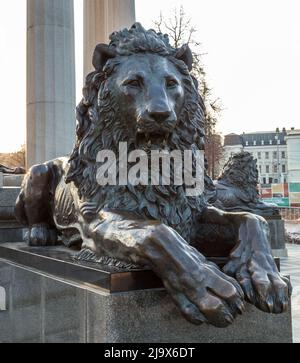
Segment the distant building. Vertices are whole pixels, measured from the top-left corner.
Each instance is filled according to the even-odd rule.
[[[294,130],[294,129],[287,132],[286,140],[287,144],[287,153],[289,157],[288,162],[288,179],[290,183],[296,183],[300,182],[300,130]]]
[[[300,183],[300,130],[293,129],[289,130],[284,129],[281,131],[262,132],[250,133],[245,133],[241,135],[231,134],[225,136],[224,141],[225,159],[228,159],[230,156],[243,150],[252,153],[257,160],[259,174],[260,184],[264,185],[268,184],[287,183]]]

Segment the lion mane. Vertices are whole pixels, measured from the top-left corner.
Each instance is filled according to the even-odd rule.
[[[242,190],[244,194],[246,194],[249,202],[257,203],[259,200],[259,192],[257,187],[258,183],[258,177],[259,175],[257,165],[257,160],[253,158],[252,154],[248,152],[241,152],[230,157],[228,161],[225,165],[221,174],[218,178],[218,184],[220,184],[234,187],[237,189]]]
[[[83,90],[83,98],[77,108],[77,140],[72,154],[69,161],[69,168],[66,179],[67,184],[73,182],[77,188],[80,197],[87,205],[96,200],[97,210],[104,208],[131,211],[142,217],[160,220],[173,227],[184,237],[188,239],[192,223],[196,213],[201,213],[205,207],[206,203],[203,196],[195,197],[186,197],[184,187],[144,186],[113,186],[100,187],[96,181],[97,167],[96,158],[99,151],[106,149],[117,151],[117,143],[126,141],[131,148],[134,144],[134,140],[129,139],[126,124],[118,105],[118,101],[112,91],[110,83],[119,66],[126,56],[137,54],[144,54],[146,58],[148,53],[153,53],[165,57],[176,66],[183,76],[185,93],[185,103],[180,115],[176,129],[169,138],[168,143],[170,150],[191,150],[200,149],[204,139],[204,123],[205,107],[197,89],[197,83],[191,75],[185,62],[175,57],[177,50],[170,45],[168,36],[151,30],[145,30],[138,22],[132,28],[113,33],[110,37],[109,49],[113,50],[116,56],[107,60],[103,69],[93,71],[87,76],[85,86]]]

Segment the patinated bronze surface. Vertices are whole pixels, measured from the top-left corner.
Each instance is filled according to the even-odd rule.
[[[219,327],[225,327],[232,323],[237,315],[243,312],[245,299],[267,313],[282,313],[287,309],[291,292],[290,282],[279,274],[269,247],[269,230],[266,221],[261,217],[247,213],[228,213],[211,206],[206,201],[204,193],[197,197],[187,197],[184,186],[110,186],[100,187],[96,180],[97,167],[96,158],[100,150],[107,149],[117,152],[119,141],[127,141],[130,150],[137,148],[145,150],[160,149],[198,150],[203,148],[203,130],[204,106],[190,72],[192,68],[192,56],[188,45],[176,50],[170,46],[167,36],[146,30],[139,24],[135,24],[132,29],[112,34],[110,45],[97,45],[93,60],[95,71],[87,76],[83,99],[77,109],[77,141],[70,159],[59,159],[32,168],[25,179],[16,207],[16,213],[20,221],[30,226],[29,244],[33,246],[54,245],[59,234],[67,246],[77,246],[81,249],[79,259],[93,259],[99,262],[131,268],[150,268],[158,275],[186,319],[195,324],[209,323]],[[206,259],[205,255],[229,257],[228,262],[222,271],[213,263]]]
[[[214,186],[214,192],[211,196],[211,202],[217,207],[227,211],[234,212],[246,211],[266,217],[274,217],[280,214],[279,209],[276,205],[263,202],[260,198],[258,188],[259,180],[259,175],[257,166],[257,162],[251,154],[247,152],[241,152],[231,156],[225,165],[221,174]]]
[[[26,173],[25,169],[20,167],[14,168],[10,168],[5,166],[1,164],[0,165],[0,172],[6,174],[26,174]]]

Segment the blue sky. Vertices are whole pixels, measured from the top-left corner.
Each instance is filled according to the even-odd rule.
[[[149,27],[153,27],[153,20],[157,19],[161,10],[167,16],[174,7],[182,5],[198,30],[197,39],[203,44],[204,60],[209,80],[215,96],[221,98],[224,108],[219,124],[219,129],[222,133],[264,130],[272,130],[278,127],[300,127],[300,109],[299,105],[300,85],[300,0],[177,0],[136,0],[137,20]],[[0,152],[17,149],[25,140],[26,96],[26,0],[10,0],[0,2],[0,78],[1,82],[0,95],[1,118],[0,123]],[[75,0],[77,87],[77,98],[79,101],[82,85],[82,0]]]

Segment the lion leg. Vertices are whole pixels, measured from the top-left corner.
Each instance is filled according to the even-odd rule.
[[[125,262],[143,267],[151,268],[162,280],[166,288],[186,319],[195,324],[209,323],[219,327],[225,327],[233,323],[235,317],[244,311],[244,296],[242,290],[237,282],[224,274],[213,265],[206,261],[205,257],[192,247],[177,233],[172,229],[163,224],[153,221],[134,220],[127,215],[123,216],[114,212],[102,212],[99,219],[90,224],[89,238],[84,241],[83,248],[90,250],[99,256],[109,256]]]
[[[238,236],[235,246],[231,252],[229,261],[223,269],[225,273],[234,278],[239,282],[243,290],[248,301],[264,312],[279,314],[287,310],[292,290],[290,282],[287,278],[281,276],[278,270],[273,257],[269,241],[269,228],[267,223],[262,217],[248,213],[227,213],[209,206],[202,219],[208,223],[215,223],[221,225],[230,226],[234,231],[233,239]]]
[[[53,183],[53,176],[52,163],[48,163],[34,166],[30,169],[24,180],[21,191],[16,203],[15,213],[19,222],[29,227],[29,234],[28,241],[30,246],[40,246],[55,245],[57,241],[57,233],[53,222],[51,202],[53,194],[51,190]]]

